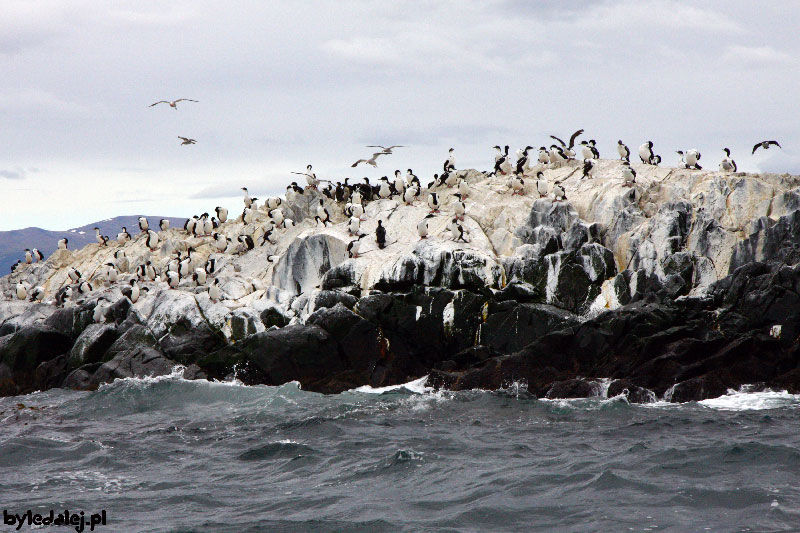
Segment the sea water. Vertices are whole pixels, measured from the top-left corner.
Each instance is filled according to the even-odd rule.
[[[782,392],[734,392],[717,399],[681,404],[630,405],[623,397],[570,400],[537,400],[519,384],[502,391],[445,392],[426,389],[424,378],[403,386],[374,389],[365,387],[333,396],[306,392],[293,382],[277,387],[183,380],[178,371],[168,377],[118,380],[93,392],[56,390],[0,399],[0,503],[8,513],[86,512],[86,516],[105,510],[108,523],[95,531],[155,532],[352,531],[778,531],[800,529],[800,397]],[[16,529],[4,524],[0,531]]]

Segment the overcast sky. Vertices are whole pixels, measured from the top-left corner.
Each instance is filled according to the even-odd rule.
[[[580,127],[597,140],[602,157],[614,157],[617,138],[634,148],[650,139],[668,166],[677,163],[676,149],[700,148],[705,166],[716,168],[725,145],[731,148],[740,169],[800,173],[800,92],[800,6],[794,2],[731,2],[607,1],[369,2],[135,1],[1,0],[0,17],[0,231],[29,226],[63,229],[122,214],[187,216],[223,205],[239,210],[242,185],[261,196],[283,192],[294,171],[312,163],[319,177],[376,177],[410,167],[423,179],[437,172],[450,146],[455,147],[457,167],[490,168],[494,144],[540,146],[553,134],[565,137]],[[364,144],[408,144],[380,162],[381,169],[350,169],[348,164],[372,152]],[[750,155],[752,144],[766,138],[779,140],[786,150]],[[176,111],[164,105],[147,107],[159,99],[194,98]],[[195,146],[180,146],[177,135],[198,139]]]

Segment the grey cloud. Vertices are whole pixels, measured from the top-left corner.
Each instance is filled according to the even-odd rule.
[[[791,152],[785,151],[776,151],[775,146],[770,149],[770,154],[756,164],[757,168],[761,172],[782,174],[787,173],[796,175],[800,175],[800,157]]]
[[[370,144],[378,145],[401,144],[420,146],[433,146],[448,142],[457,144],[461,143],[465,144],[491,140],[496,143],[498,139],[506,138],[519,134],[516,130],[501,125],[483,124],[472,124],[467,123],[442,125],[428,128],[402,128],[392,129],[376,126],[369,131],[363,132],[357,140],[365,145]]]
[[[240,182],[227,182],[210,185],[201,189],[188,197],[192,199],[218,199],[225,198],[244,197],[241,187],[246,186],[251,196],[255,196],[261,199],[270,196],[283,194],[285,190],[277,187],[260,184],[252,184],[253,180],[243,180]],[[287,185],[292,181],[285,177]]]
[[[27,174],[26,169],[18,168],[12,169],[0,169],[0,177],[11,180],[21,180],[26,178]]]

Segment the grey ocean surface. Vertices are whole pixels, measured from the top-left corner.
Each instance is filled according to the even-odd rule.
[[[419,381],[393,390],[356,391],[328,396],[306,392],[291,383],[278,387],[187,381],[173,377],[121,380],[90,393],[58,390],[0,399],[0,502],[10,512],[62,510],[96,512],[105,509],[110,524],[95,531],[199,532],[238,531],[797,531],[800,526],[800,397],[779,392],[739,393],[703,403],[630,405],[623,398],[546,401],[530,398],[521,386],[498,392],[436,392],[424,390]]]

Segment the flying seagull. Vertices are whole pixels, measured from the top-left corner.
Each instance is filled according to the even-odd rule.
[[[380,155],[384,155],[391,154],[391,152],[384,151],[380,152],[373,153],[372,157],[368,159],[360,159],[351,165],[351,167],[355,167],[361,163],[365,163],[377,168],[377,164],[376,160]]]
[[[387,147],[382,146],[378,145],[367,145],[367,147],[377,147],[382,149],[384,153],[391,154],[393,149],[395,148],[402,147],[406,147],[403,145],[394,145]]]
[[[185,145],[196,144],[197,141],[196,140],[184,137],[178,136],[178,138],[182,140],[182,141],[181,145]]]
[[[155,103],[150,105],[150,107],[156,106],[157,105],[161,103],[165,103],[170,105],[169,106],[177,110],[177,103],[183,101],[198,102],[198,101],[190,99],[183,98],[172,101],[159,101]]]
[[[772,141],[763,141],[754,145],[752,152],[752,154],[754,154],[756,150],[756,149],[760,147],[764,149],[767,150],[772,143],[780,148],[782,148],[778,142],[774,140],[770,140]]]

